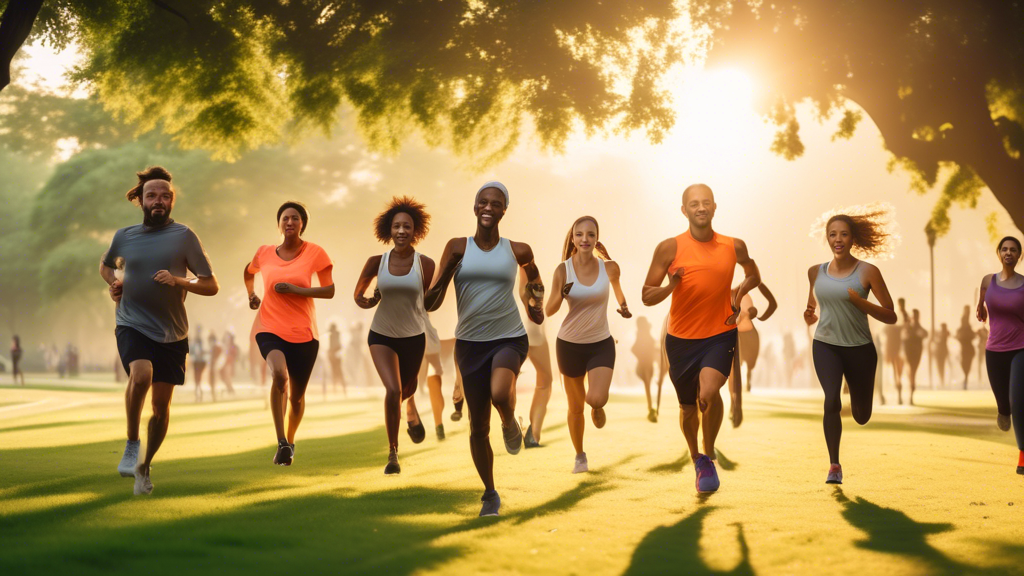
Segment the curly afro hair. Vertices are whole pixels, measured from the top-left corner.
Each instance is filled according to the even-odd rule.
[[[391,228],[394,217],[399,213],[406,213],[413,219],[413,236],[412,243],[416,244],[428,234],[431,217],[425,210],[425,205],[408,196],[400,197],[393,197],[384,211],[378,215],[374,222],[374,230],[376,238],[385,245],[391,243]]]

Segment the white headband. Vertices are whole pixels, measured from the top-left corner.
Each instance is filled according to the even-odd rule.
[[[510,201],[510,196],[508,191],[506,187],[501,183],[497,181],[491,181],[486,183],[480,187],[476,194],[475,200],[479,200],[479,196],[485,189],[490,188],[495,188],[499,190],[503,193],[505,200],[505,207],[508,208]]]

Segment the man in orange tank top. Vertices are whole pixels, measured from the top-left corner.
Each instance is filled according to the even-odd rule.
[[[716,206],[712,190],[704,184],[695,184],[684,190],[681,209],[689,222],[689,231],[663,241],[657,247],[644,285],[642,298],[644,305],[653,306],[672,296],[665,346],[670,366],[670,376],[680,403],[680,425],[695,465],[697,492],[716,492],[720,483],[713,462],[715,441],[723,420],[724,408],[720,393],[730,371],[737,340],[736,320],[742,298],[760,283],[759,271],[742,240],[718,234],[711,228]],[[735,291],[731,287],[736,264],[743,268],[745,278]],[[703,415],[703,443],[706,455],[698,451],[697,437],[701,419],[697,407]],[[661,286],[667,275],[668,284]]]

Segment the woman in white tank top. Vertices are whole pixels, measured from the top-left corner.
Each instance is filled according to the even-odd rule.
[[[587,456],[583,449],[584,421],[584,403],[592,406],[592,421],[597,428],[602,428],[606,421],[604,407],[608,400],[615,358],[615,342],[609,331],[607,316],[609,289],[613,287],[619,307],[617,311],[625,318],[631,318],[619,281],[620,270],[616,262],[611,261],[605,248],[599,241],[599,229],[596,219],[585,215],[575,222],[568,233],[563,252],[564,262],[556,268],[552,284],[554,288],[546,305],[545,313],[550,317],[560,310],[563,299],[568,301],[569,311],[560,328],[556,342],[556,357],[563,380],[569,405],[568,416],[568,427],[576,455],[573,473],[588,472]],[[589,391],[584,385],[585,379],[589,384]],[[594,256],[595,248],[601,257]]]
[[[368,343],[372,360],[386,390],[385,403],[385,421],[389,446],[388,463],[385,468],[385,475],[401,473],[397,454],[401,403],[407,399],[408,432],[414,444],[422,442],[426,435],[413,398],[426,343],[425,333],[423,295],[433,276],[435,266],[433,260],[414,251],[414,245],[427,235],[430,219],[424,205],[408,197],[396,197],[375,220],[375,236],[384,244],[395,243],[392,250],[368,259],[358,279],[354,295],[356,304],[363,309],[377,307],[369,330]],[[375,277],[377,281],[373,296],[368,299],[365,294]]]
[[[508,189],[499,182],[488,182],[477,191],[473,206],[477,221],[475,234],[471,237],[453,238],[447,244],[440,263],[441,274],[423,297],[427,311],[436,311],[442,303],[449,283],[454,280],[458,313],[455,354],[463,384],[465,401],[470,413],[470,442],[473,461],[485,488],[480,516],[497,516],[500,508],[500,499],[494,487],[493,458],[489,438],[492,405],[499,412],[506,449],[511,454],[519,453],[523,442],[522,432],[515,418],[515,382],[529,347],[526,331],[519,315],[515,292],[516,280],[519,268],[524,269],[528,277],[526,302],[529,320],[539,324],[543,319],[542,302],[543,288],[530,246],[501,237],[498,226],[509,205]]]

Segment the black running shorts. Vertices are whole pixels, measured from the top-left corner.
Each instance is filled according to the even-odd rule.
[[[301,343],[295,343],[289,342],[274,334],[266,332],[260,332],[255,335],[255,339],[263,358],[266,359],[271,351],[278,350],[282,352],[285,358],[290,381],[292,385],[305,386],[308,382],[317,358],[320,343],[315,339]]]
[[[721,334],[703,339],[681,339],[668,334],[666,338],[666,351],[669,361],[669,374],[681,405],[696,405],[699,392],[699,378],[702,368],[713,368],[727,377],[730,373],[737,340],[737,330],[733,329]]]
[[[578,378],[583,376],[590,370],[600,367],[614,368],[616,352],[614,339],[610,336],[606,339],[598,342],[581,344],[569,342],[562,339],[556,339],[556,357],[560,373],[571,378]]]
[[[189,348],[187,337],[177,342],[165,343],[157,342],[149,338],[136,329],[126,326],[116,326],[115,333],[118,351],[124,369],[130,376],[130,363],[139,360],[147,360],[151,362],[153,373],[152,381],[177,385],[183,385],[185,381],[186,360]]]

